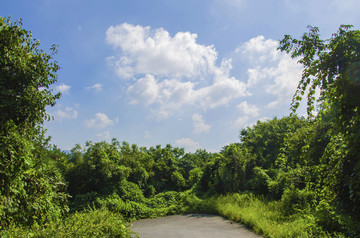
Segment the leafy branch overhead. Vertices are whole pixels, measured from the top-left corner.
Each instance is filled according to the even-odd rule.
[[[316,89],[320,90],[319,102],[321,103],[320,107],[325,108],[329,103],[334,104],[341,103],[353,109],[360,104],[359,98],[360,80],[359,76],[360,56],[360,30],[352,30],[353,26],[349,25],[341,25],[337,33],[333,34],[331,38],[326,40],[321,40],[318,28],[309,26],[309,31],[303,35],[299,40],[287,35],[281,40],[279,49],[288,53],[294,58],[299,58],[298,62],[304,66],[302,77],[295,94],[293,98],[292,109],[295,112],[307,90],[308,90],[307,102],[308,114],[311,115],[315,108],[316,94]]]

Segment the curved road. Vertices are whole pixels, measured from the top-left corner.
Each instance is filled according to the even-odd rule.
[[[247,237],[252,238],[259,238],[260,236],[249,230],[244,226],[231,221],[217,215],[199,214],[190,214],[186,215],[177,215],[153,219],[147,219],[135,221],[132,225],[131,229],[139,234],[141,238],[184,238],[182,237],[191,238],[243,238]]]

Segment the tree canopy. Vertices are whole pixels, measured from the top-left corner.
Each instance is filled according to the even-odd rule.
[[[55,45],[51,46],[50,54],[39,48],[41,42],[32,38],[32,33],[22,28],[22,24],[21,20],[12,23],[9,18],[0,18],[0,113],[0,127],[5,126],[7,122],[11,121],[18,125],[32,127],[43,122],[44,119],[49,119],[49,115],[47,115],[45,110],[46,106],[51,106],[55,105],[55,101],[60,97],[59,93],[53,94],[50,87],[57,79],[56,73],[59,68],[58,63],[52,59],[56,53],[56,49]]]
[[[337,33],[333,34],[331,38],[326,40],[320,39],[319,28],[309,26],[309,32],[305,33],[299,40],[287,35],[281,40],[279,49],[288,53],[294,58],[299,59],[298,62],[302,64],[304,68],[301,81],[299,83],[298,88],[294,96],[292,106],[293,111],[297,109],[304,94],[308,91],[308,96],[307,101],[309,115],[314,110],[316,88],[320,90],[320,96],[321,108],[326,109],[330,103],[336,109],[340,120],[350,121],[351,114],[356,113],[360,103],[360,30],[352,30],[352,25],[341,25]]]
[[[54,105],[60,94],[53,94],[50,87],[57,79],[56,73],[59,67],[53,57],[56,52],[55,45],[51,48],[49,54],[40,48],[40,42],[32,38],[31,32],[22,28],[21,20],[12,23],[10,18],[0,18],[0,227],[13,223],[20,224],[31,224],[38,221],[43,222],[58,218],[66,209],[66,202],[67,196],[64,192],[65,186],[60,171],[57,167],[55,161],[50,157],[51,152],[48,144],[49,140],[45,138],[42,124],[45,119],[50,119],[46,111],[46,107]]]
[[[308,91],[308,114],[311,114],[314,109],[315,97],[316,90],[320,89],[319,106],[319,114],[316,119],[320,122],[329,124],[331,128],[331,136],[330,141],[327,145],[321,162],[332,167],[323,166],[322,173],[328,174],[324,181],[324,191],[327,191],[329,200],[335,199],[350,210],[359,212],[360,204],[360,94],[360,30],[353,30],[351,25],[341,25],[338,31],[330,39],[324,40],[320,38],[319,29],[316,27],[309,27],[309,32],[303,34],[303,36],[299,39],[286,35],[280,43],[279,49],[288,53],[294,58],[299,58],[298,62],[304,66],[302,77],[292,103],[293,111],[296,111],[304,94]]]

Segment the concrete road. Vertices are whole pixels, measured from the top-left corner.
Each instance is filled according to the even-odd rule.
[[[252,238],[259,238],[260,236],[249,230],[244,226],[228,220],[220,216],[204,214],[190,214],[186,215],[177,215],[153,219],[146,219],[133,222],[131,229],[139,234],[141,238],[213,238],[243,238],[247,237]]]

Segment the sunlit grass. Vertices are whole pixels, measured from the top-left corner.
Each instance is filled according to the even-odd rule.
[[[23,228],[14,226],[0,232],[0,237],[129,237],[132,233],[130,229],[126,224],[129,220],[145,218],[150,218],[165,216],[174,214],[195,213],[217,214],[234,221],[243,224],[257,233],[265,237],[283,238],[294,237],[346,237],[342,234],[336,234],[328,235],[316,222],[315,216],[309,212],[294,212],[292,215],[284,214],[284,205],[281,200],[277,201],[269,200],[263,197],[248,193],[241,194],[237,193],[233,194],[200,198],[193,191],[163,193],[150,199],[146,199],[146,203],[123,202],[120,198],[114,195],[101,200],[101,208],[95,209],[89,209],[82,212],[75,212],[62,220],[41,226],[25,227]],[[129,217],[122,217],[126,215]]]
[[[132,237],[135,235],[124,221],[122,217],[105,209],[99,209],[95,210],[89,209],[91,210],[72,214],[64,219],[40,226],[35,224],[31,227],[27,227],[11,226],[7,229],[0,232],[0,237],[6,238],[19,237],[40,237],[38,238],[58,237],[125,237],[123,238]]]
[[[282,206],[281,201],[268,201],[262,197],[257,197],[251,194],[230,194],[232,195],[221,196],[205,199],[202,206],[197,205],[202,208],[201,212],[206,212],[215,213],[234,221],[241,223],[252,229],[257,233],[267,237],[274,237],[279,238],[284,237],[328,237],[315,223],[314,216],[299,214],[291,216],[285,216],[282,212]]]

